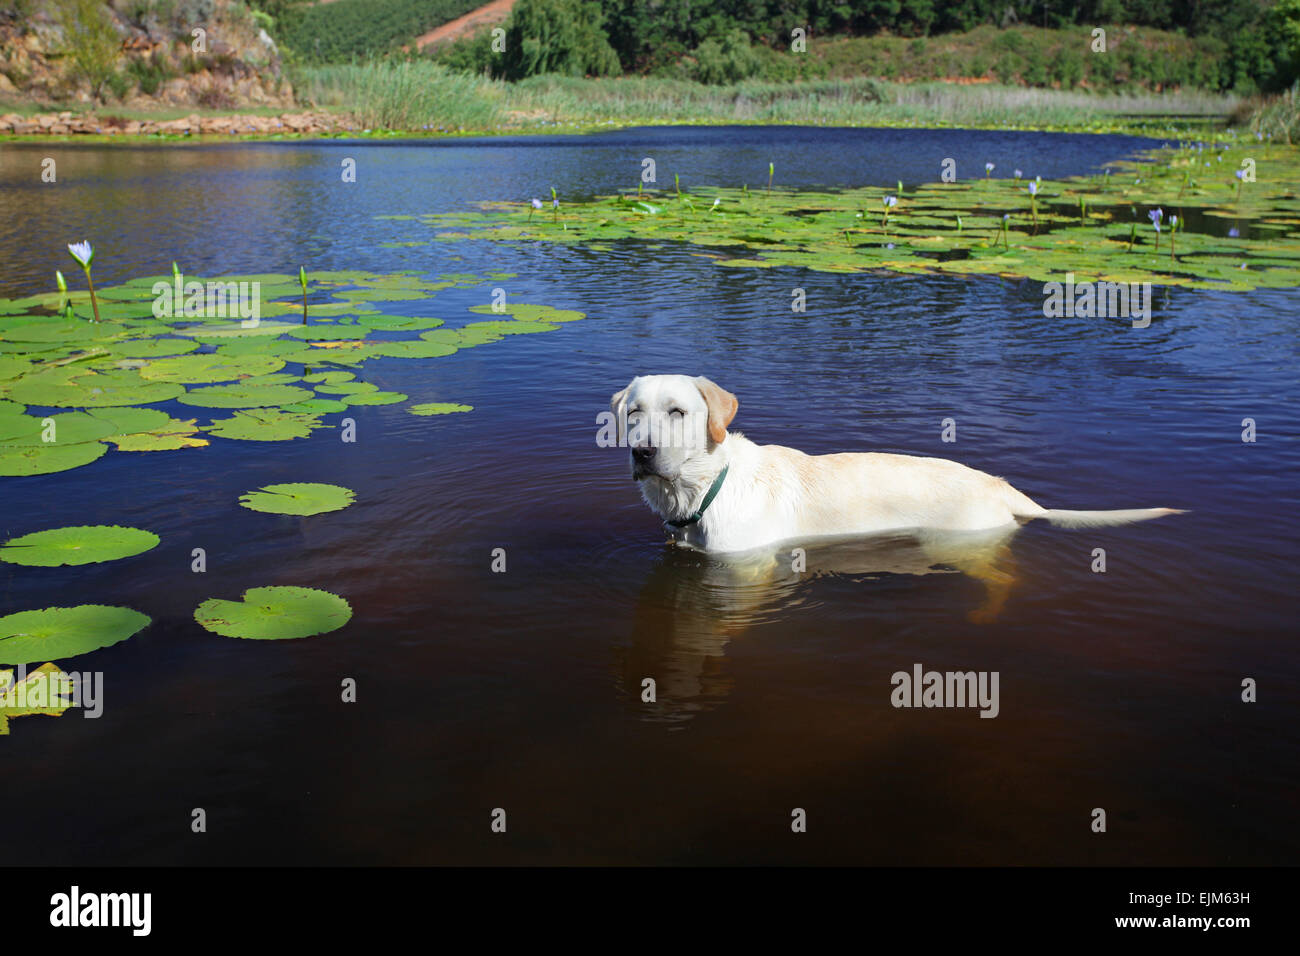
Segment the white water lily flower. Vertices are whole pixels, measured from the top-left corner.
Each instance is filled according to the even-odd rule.
[[[531,201],[532,209],[539,210],[543,208],[542,200],[534,197]]]
[[[991,172],[995,167],[994,163],[989,162],[985,164],[986,173]]]
[[[1036,196],[1038,189],[1038,182],[1030,182],[1028,185],[1028,191],[1031,196]]]
[[[89,268],[93,259],[93,250],[91,244],[87,241],[83,241],[75,244],[68,244],[68,249],[73,258],[81,264],[83,268]]]
[[[891,208],[895,207],[898,201],[895,196],[887,196],[883,198],[883,202],[886,207]]]

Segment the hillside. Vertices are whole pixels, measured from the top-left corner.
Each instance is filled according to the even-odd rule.
[[[213,109],[293,106],[293,90],[283,73],[280,51],[264,27],[271,22],[236,0],[197,0],[193,2],[109,4],[92,0],[27,0],[0,5],[0,102],[29,105],[112,103],[128,108],[163,106],[195,106]],[[202,23],[200,36],[193,35],[193,23]]]
[[[285,3],[277,5],[274,30],[277,38],[302,61],[310,63],[342,62],[394,52],[413,43],[424,34],[481,6],[481,0],[333,0],[324,4]]]
[[[492,0],[492,1],[423,34],[416,39],[414,45],[417,51],[470,38],[487,31],[507,20],[517,0]]]

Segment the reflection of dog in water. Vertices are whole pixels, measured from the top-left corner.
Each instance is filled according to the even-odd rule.
[[[787,609],[799,601],[801,587],[814,578],[830,574],[857,576],[963,573],[982,583],[985,600],[967,615],[976,623],[992,622],[1000,612],[1015,581],[1009,544],[1016,527],[984,532],[930,532],[847,538],[824,538],[797,546],[761,549],[740,555],[712,555],[688,548],[666,548],[644,584],[638,606],[633,644],[625,662],[625,684],[632,693],[646,676],[655,676],[659,718],[681,720],[728,695],[731,684],[722,664],[727,644],[758,623],[786,616]]]

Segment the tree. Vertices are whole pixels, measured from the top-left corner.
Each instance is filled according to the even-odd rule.
[[[537,74],[556,73],[577,76],[618,74],[621,70],[619,60],[603,29],[604,16],[599,2],[592,0],[520,0],[513,9],[506,30],[505,47],[499,72],[507,79],[516,80]]]
[[[1279,0],[1271,12],[1271,26],[1278,39],[1283,62],[1278,63],[1280,86],[1294,81],[1300,72],[1300,0]]]

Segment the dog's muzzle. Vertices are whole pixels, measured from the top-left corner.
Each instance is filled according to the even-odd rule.
[[[644,478],[657,475],[652,465],[657,449],[652,447],[637,447],[632,449],[633,473],[633,480],[640,480]]]

